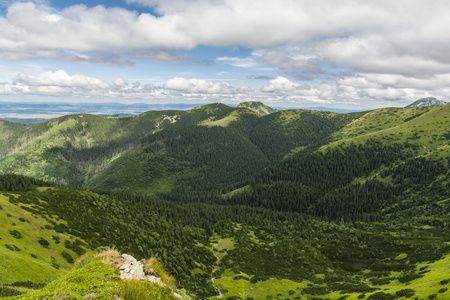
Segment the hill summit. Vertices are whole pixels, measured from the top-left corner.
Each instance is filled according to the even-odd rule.
[[[263,115],[270,114],[276,112],[277,112],[277,110],[270,107],[261,102],[257,101],[251,101],[247,102],[243,102],[241,103],[236,107],[240,108],[239,107],[247,108],[259,114]]]
[[[406,106],[407,108],[412,107],[416,107],[435,106],[439,106],[447,104],[446,102],[439,100],[433,97],[429,97],[425,98],[422,98]]]

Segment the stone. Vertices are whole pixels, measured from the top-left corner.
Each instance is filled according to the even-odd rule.
[[[120,268],[120,278],[123,279],[129,279],[146,280],[146,277],[144,271],[144,265],[143,263],[139,261],[139,263],[133,256],[126,254],[122,254],[122,258],[125,260]]]

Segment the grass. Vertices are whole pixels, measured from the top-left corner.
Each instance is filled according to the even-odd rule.
[[[62,222],[54,218],[45,219],[41,216],[37,216],[22,208],[29,205],[20,205],[9,203],[9,197],[10,196],[0,195],[0,204],[2,208],[0,212],[0,284],[13,284],[19,282],[29,282],[37,284],[45,284],[66,273],[72,269],[73,265],[67,262],[63,255],[63,251],[73,258],[79,258],[78,254],[69,249],[65,248],[64,240],[74,241],[75,237],[71,235],[57,232],[52,229],[53,225],[49,221],[60,223]],[[42,239],[49,243],[48,247],[45,247],[38,241]]]
[[[209,121],[201,123],[199,125],[211,127],[214,126],[220,126],[224,127],[228,126],[231,122],[237,120],[239,114],[237,111],[233,111],[231,114],[219,120],[213,121]]]
[[[371,111],[360,118],[356,119],[332,136],[337,141],[329,144],[321,148],[323,150],[352,142],[355,143],[364,143],[369,139],[377,139],[383,141],[388,144],[393,142],[414,144],[418,146],[417,154],[423,154],[428,155],[432,152],[438,152],[442,149],[441,155],[445,155],[445,150],[448,149],[448,141],[445,137],[450,127],[450,118],[445,117],[450,115],[450,105],[432,107],[399,109],[401,108],[388,108]]]
[[[315,294],[304,293],[310,289],[303,290],[312,286],[310,281],[295,282],[288,280],[271,278],[265,281],[251,282],[251,275],[243,273],[236,273],[231,270],[226,270],[221,277],[216,279],[217,286],[223,291],[225,297],[239,297],[243,299],[250,297],[254,299],[268,299],[267,296],[272,296],[272,299],[280,298],[283,299],[293,299],[300,297],[299,299],[309,299],[313,298],[320,299],[341,299],[345,296],[347,300],[360,299],[370,299],[371,295],[382,292],[387,294],[396,295],[396,299],[410,299],[401,295],[414,294],[411,299],[430,299],[429,295],[436,295],[434,299],[440,299],[442,300],[450,298],[450,283],[450,254],[440,260],[433,262],[429,262],[418,264],[415,269],[417,272],[422,273],[423,277],[402,283],[397,278],[403,276],[405,272],[390,272],[387,278],[391,279],[389,283],[378,285],[373,285],[369,279],[359,276],[360,283],[363,283],[372,288],[378,288],[378,290],[370,292],[344,292],[337,290]],[[333,285],[323,283],[314,285],[319,292],[321,288],[325,291]],[[324,279],[322,274],[318,274],[317,279]],[[395,259],[405,258],[403,253]],[[358,276],[353,276],[353,280],[357,280]],[[367,269],[365,273],[371,271]],[[363,294],[365,298],[360,298]]]
[[[170,287],[163,265],[154,259],[150,259],[153,267],[157,268],[164,278],[163,280],[167,286],[163,287],[150,282],[133,280],[121,280],[119,276],[118,259],[121,253],[114,248],[110,248],[101,252],[93,258],[91,255],[84,256],[79,263],[88,257],[89,262],[83,266],[61,277],[49,284],[41,290],[31,291],[25,294],[8,298],[7,299],[23,300],[30,299],[36,300],[45,299],[113,299],[134,300],[157,299],[175,299],[173,293],[175,286],[173,280]],[[180,291],[187,299],[191,298],[186,295],[185,291]]]
[[[221,259],[226,255],[226,251],[227,251],[231,250],[235,248],[235,244],[234,243],[233,238],[219,238],[218,240],[217,236],[213,239],[217,241],[217,243],[213,245],[213,250],[219,258],[220,259]]]
[[[222,291],[226,297],[239,297],[243,299],[250,297],[254,299],[267,299],[267,296],[271,296],[275,299],[276,297],[292,299],[301,295],[301,290],[306,287],[307,287],[308,281],[296,282],[289,280],[271,278],[265,281],[260,281],[253,283],[250,281],[252,276],[241,272],[238,274],[228,269],[221,277],[216,279],[217,285]],[[248,279],[233,279],[236,278],[242,278],[244,277]]]

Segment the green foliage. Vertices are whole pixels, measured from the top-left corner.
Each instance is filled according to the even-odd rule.
[[[69,263],[72,264],[74,263],[74,259],[72,257],[68,252],[64,251],[62,253],[63,258]]]
[[[50,244],[48,241],[43,238],[40,238],[38,241],[40,245],[41,245],[45,248],[49,248],[48,247]]]
[[[23,238],[22,237],[22,236],[20,232],[16,230],[11,230],[9,231],[12,236],[17,239]]]
[[[270,107],[261,102],[253,101],[251,102],[244,102],[240,103],[237,107],[247,108],[259,114],[264,115],[272,113],[277,112],[277,110]]]
[[[162,288],[156,289],[154,284],[150,283],[145,283],[135,280],[131,280],[123,283],[119,290],[121,295],[124,300],[128,300],[161,299],[176,299],[171,293],[169,289],[164,290],[160,289]]]
[[[42,187],[43,186],[54,186],[54,184],[40,180],[39,180],[21,175],[9,174],[0,175],[0,191],[29,191],[33,189],[38,186]]]
[[[15,296],[20,295],[25,293],[23,292],[13,288],[8,287],[0,286],[0,298],[8,297],[13,296]]]
[[[104,264],[100,257],[96,257],[89,263],[83,267],[65,275],[49,284],[41,290],[33,291],[21,296],[17,296],[13,299],[86,299],[94,295],[96,299],[112,299],[120,297],[123,299],[174,299],[173,295],[169,289],[160,287],[150,283],[135,281],[119,281],[119,277],[113,265]]]
[[[350,114],[288,110],[260,116],[246,109],[214,104],[199,107],[187,112],[149,112],[133,118],[109,119],[86,115],[68,116],[45,123],[26,126],[3,124],[10,133],[0,143],[0,172],[16,172],[62,183],[109,191],[102,192],[60,187],[38,188],[47,184],[16,176],[5,176],[3,189],[16,191],[1,197],[4,219],[0,251],[9,255],[24,255],[31,261],[40,261],[47,250],[46,264],[65,272],[75,258],[91,248],[112,245],[139,258],[156,256],[180,285],[202,298],[218,295],[218,288],[228,298],[300,297],[302,291],[309,298],[318,297],[336,299],[346,297],[376,299],[446,295],[444,284],[450,249],[449,213],[450,209],[449,152],[449,105],[435,108],[386,109]],[[32,226],[35,216],[48,221],[36,227],[48,233],[33,238],[38,247],[23,246],[31,233],[23,227]],[[110,289],[117,296],[122,292],[130,297],[144,297],[138,283]],[[234,119],[225,126],[197,126],[223,120],[231,115]],[[12,207],[28,214],[19,216],[11,211]],[[67,293],[60,297],[80,297],[85,295]],[[91,259],[85,258],[79,265],[87,263]],[[145,196],[134,192],[159,196]]]

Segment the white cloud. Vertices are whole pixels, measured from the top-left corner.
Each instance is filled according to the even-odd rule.
[[[310,86],[303,84],[293,82],[286,78],[285,77],[277,76],[276,78],[272,79],[270,79],[268,85],[263,86],[261,89],[262,92],[280,92],[297,93],[300,91],[308,90]]]
[[[50,72],[52,71],[42,73],[36,76],[31,74],[21,73],[14,78],[14,82],[29,86],[38,86],[42,87],[46,86],[61,87],[61,88],[68,87],[81,88],[87,90],[91,90],[106,89],[110,87],[110,86],[107,82],[97,79],[78,74],[70,76],[64,70],[59,70],[55,72]]]
[[[300,77],[318,73],[317,61],[297,58],[298,54],[307,56],[312,52],[320,54],[320,58],[346,68],[352,68],[358,71],[377,73],[399,73],[407,75],[446,73],[450,72],[450,41],[448,37],[450,2],[446,0],[434,0],[426,4],[425,10],[423,0],[378,0],[374,1],[334,0],[305,0],[301,1],[283,0],[276,1],[264,0],[243,1],[239,0],[128,0],[139,4],[151,6],[160,15],[154,16],[148,13],[139,13],[121,8],[107,8],[100,6],[89,8],[83,5],[76,5],[57,11],[50,9],[44,0],[38,4],[30,2],[15,2],[9,5],[6,17],[0,18],[0,56],[14,59],[44,56],[79,63],[131,64],[120,55],[164,61],[181,62],[184,57],[172,52],[181,49],[191,49],[199,45],[226,47],[242,46],[257,49],[273,49],[281,45],[287,45],[292,48],[279,55],[270,51],[266,53],[265,62],[276,65],[293,76],[297,73]],[[228,62],[245,67],[253,66],[251,61],[229,58]],[[90,52],[96,52],[92,57],[82,57]],[[111,58],[103,53],[116,53]],[[298,53],[302,48],[309,49],[304,53]]]
[[[253,57],[242,58],[238,57],[218,57],[216,60],[219,62],[223,62],[237,67],[244,68],[254,68],[259,67],[261,66],[261,62],[259,62]]]
[[[420,78],[404,76],[405,75],[383,74],[376,74],[372,73],[366,74],[361,73],[354,76],[340,78],[336,81],[339,85],[360,88],[373,88],[382,89],[393,88],[400,89],[433,90],[438,90],[450,87],[450,74],[439,74],[431,76],[427,76]]]
[[[169,80],[164,84],[163,88],[169,90],[192,94],[234,94],[238,92],[235,88],[224,82],[216,83],[200,79],[186,79],[182,77],[176,77]]]
[[[180,63],[189,62],[192,60],[185,54],[173,53],[169,51],[151,50],[140,50],[138,51],[134,51],[129,53],[129,55],[135,58],[142,59],[151,60],[155,61],[171,63],[175,64]]]
[[[120,77],[114,80],[112,84],[100,79],[79,74],[69,75],[64,70],[60,70],[53,72],[49,71],[36,75],[25,73],[21,73],[14,77],[12,83],[0,83],[0,95],[26,95],[49,96],[74,96],[84,98],[102,98],[106,99],[111,98],[129,98],[142,99],[151,98],[157,93],[154,86],[148,84],[141,86],[139,82],[134,82],[131,87],[124,79]]]
[[[120,77],[118,78],[113,81],[113,85],[118,88],[124,88],[128,86],[128,83],[122,78]]]
[[[335,83],[309,84],[300,83],[281,76],[269,79],[259,90],[246,86],[236,87],[224,82],[215,82],[202,79],[189,79],[181,77],[176,77],[169,80],[160,88],[151,83],[134,82],[130,85],[124,78],[119,77],[110,83],[100,79],[80,74],[69,75],[63,69],[53,72],[43,72],[37,75],[22,73],[18,74],[10,83],[6,82],[0,83],[0,95],[22,96],[31,95],[46,97],[50,96],[101,99],[116,99],[121,102],[131,99],[138,101],[158,101],[158,103],[169,101],[198,102],[224,102],[261,101],[277,106],[287,106],[308,107],[322,105],[360,109],[393,106],[404,106],[419,98],[431,96],[447,101],[450,93],[450,73],[418,78],[402,75],[380,74],[359,74],[340,78]]]

